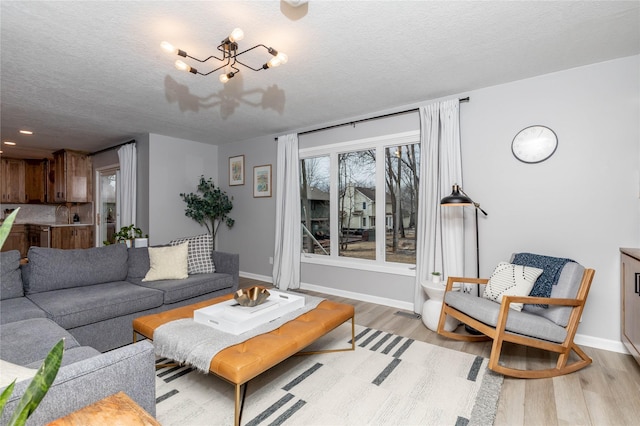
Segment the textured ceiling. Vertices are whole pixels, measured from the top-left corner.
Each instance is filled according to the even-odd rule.
[[[80,1],[0,1],[1,37],[1,139],[17,141],[18,147],[3,146],[4,155],[36,155],[60,148],[94,151],[126,141],[142,133],[154,133],[219,145],[261,136],[303,130],[431,99],[588,64],[640,53],[640,2],[592,1],[549,2],[317,1],[295,8],[278,1],[208,1],[184,2],[134,1],[120,2]],[[216,46],[235,26],[244,29],[245,37],[240,43],[240,50],[262,43],[289,54],[287,65],[259,72],[244,69],[225,86],[218,81],[217,72],[207,77],[177,71],[172,64],[179,57],[166,54],[158,46],[165,39],[196,57],[214,55]],[[264,50],[247,53],[247,61],[257,67],[271,57]],[[22,127],[36,131],[32,137],[17,134]],[[206,72],[214,67],[197,64],[200,71]]]

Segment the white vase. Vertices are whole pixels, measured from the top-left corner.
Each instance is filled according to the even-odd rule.
[[[440,283],[440,275],[432,275],[432,282],[435,283]]]

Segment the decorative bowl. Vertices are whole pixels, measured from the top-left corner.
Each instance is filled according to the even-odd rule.
[[[239,290],[235,292],[234,297],[237,303],[242,306],[249,307],[257,306],[266,301],[270,294],[266,288],[258,286],[248,288]]]

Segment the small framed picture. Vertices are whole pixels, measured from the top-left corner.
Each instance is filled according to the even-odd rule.
[[[238,155],[240,156],[230,157],[229,160],[229,186],[244,185],[245,183],[245,174],[244,159],[244,155]]]
[[[253,197],[272,197],[272,180],[271,165],[264,165],[260,166],[254,166],[254,190]]]

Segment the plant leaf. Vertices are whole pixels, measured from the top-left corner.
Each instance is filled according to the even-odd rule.
[[[55,378],[60,367],[64,349],[64,339],[61,339],[50,351],[39,369],[27,388],[9,422],[8,426],[23,425],[28,417],[37,407],[49,389]]]
[[[5,241],[9,234],[16,217],[20,208],[17,208],[5,219],[0,228],[0,248],[3,246]]]
[[[4,410],[4,408],[7,402],[13,391],[15,384],[16,380],[15,380],[8,386],[7,386],[0,396],[0,417],[1,417]]]

